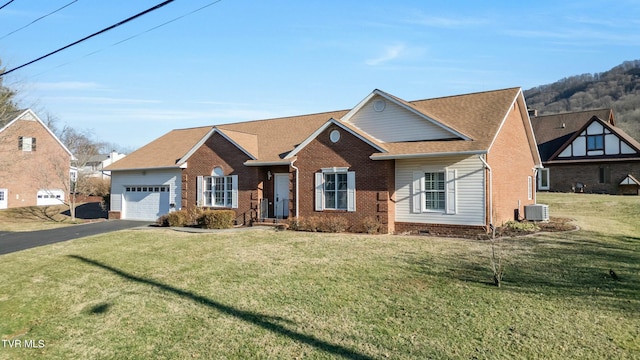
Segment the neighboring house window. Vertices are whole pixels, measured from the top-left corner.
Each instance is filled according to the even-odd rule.
[[[610,183],[610,169],[607,167],[601,166],[599,169],[599,183],[607,184]]]
[[[315,186],[316,190],[315,211],[332,210],[338,210],[355,211],[355,172],[350,171],[346,168],[325,168],[320,172],[315,174]]]
[[[18,144],[19,150],[26,151],[24,152],[35,151],[36,149],[36,138],[19,136],[18,140]]]
[[[437,172],[427,172],[424,174],[425,178],[425,205],[424,209],[427,211],[445,211],[445,175],[444,171],[439,171]]]
[[[212,176],[197,176],[197,202],[198,206],[237,208],[238,206],[238,179],[237,175],[230,175],[224,176],[221,168],[217,168],[212,172]]]
[[[412,213],[432,213],[432,212],[451,214],[456,214],[457,210],[456,191],[457,173],[456,169],[441,169],[430,169],[423,171],[414,171],[413,175],[412,196]]]
[[[540,169],[538,172],[538,189],[541,190],[549,190],[550,186],[549,185],[549,169],[545,168],[544,169]]]
[[[600,135],[588,135],[587,138],[587,151],[598,150],[604,150],[604,135],[598,134]]]

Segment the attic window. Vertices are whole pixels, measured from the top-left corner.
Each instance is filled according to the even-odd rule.
[[[385,109],[386,105],[386,103],[384,99],[379,99],[375,101],[373,105],[375,111],[377,112],[381,112]]]
[[[19,136],[18,140],[18,144],[19,150],[20,150],[27,152],[34,151],[36,150],[36,138]]]

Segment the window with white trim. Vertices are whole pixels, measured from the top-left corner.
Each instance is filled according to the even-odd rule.
[[[350,171],[346,168],[325,168],[320,172],[315,174],[315,187],[316,191],[315,208],[316,211],[331,210],[338,210],[355,211],[355,172]]]
[[[198,206],[236,208],[238,207],[238,175],[224,175],[222,168],[216,167],[210,176],[198,176],[197,179],[197,199],[196,199]]]
[[[438,171],[436,172],[425,172],[425,197],[424,210],[429,211],[444,211],[446,206],[445,187],[445,171]]]
[[[414,171],[413,175],[412,196],[412,213],[434,213],[456,214],[457,210],[456,189],[457,169],[430,168],[419,171]]]

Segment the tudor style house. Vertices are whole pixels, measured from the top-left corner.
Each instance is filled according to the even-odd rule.
[[[25,110],[8,115],[6,125],[0,129],[0,209],[38,205],[61,205],[66,197],[70,179],[70,163],[73,157],[71,153],[55,135],[38,117],[32,110]]]
[[[421,232],[437,234],[486,231],[491,224],[500,225],[523,213],[523,206],[535,203],[535,175],[541,164],[522,91],[518,88],[415,101],[406,101],[380,90],[374,90],[352,109],[300,116],[173,130],[105,169],[112,172],[111,218],[152,220],[172,210],[197,206],[236,210],[238,224],[248,224],[258,219],[270,218],[343,217],[355,229],[364,219],[377,219],[385,232]]]
[[[640,183],[636,180],[640,178],[640,143],[615,125],[614,112],[610,109],[600,109],[543,116],[532,116],[532,123],[544,168],[538,172],[537,189],[543,191],[578,192],[617,194],[639,194]]]

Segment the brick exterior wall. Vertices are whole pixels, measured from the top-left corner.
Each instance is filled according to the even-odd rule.
[[[493,193],[493,219],[488,219],[490,223],[499,226],[510,220],[514,220],[514,210],[518,209],[518,202],[520,201],[519,213],[522,219],[524,215],[524,206],[535,203],[535,178],[533,170],[535,165],[526,134],[526,129],[521,116],[521,110],[516,102],[508,114],[503,126],[487,156],[487,162],[492,167]],[[528,187],[528,176],[532,176],[532,189]],[[531,191],[532,199],[528,199],[528,192]],[[491,213],[491,209],[487,209],[487,214]],[[486,193],[489,194],[489,188]],[[489,200],[486,205],[489,206]]]
[[[7,199],[8,208],[27,206],[35,206],[37,202],[37,191],[43,189],[57,189],[68,192],[69,188],[70,155],[64,149],[40,122],[29,120],[17,120],[0,134],[0,188],[8,190]],[[36,151],[23,151],[18,148],[19,136],[36,138]],[[70,195],[66,193],[65,200]]]
[[[215,133],[187,160],[188,167],[182,171],[182,209],[188,209],[196,206],[197,193],[197,186],[196,182],[198,176],[211,176],[213,170],[217,167],[222,168],[225,176],[230,175],[238,175],[238,209],[233,209],[236,213],[236,223],[241,224],[247,224],[257,216],[258,204],[257,200],[263,187],[263,180],[266,176],[260,168],[243,166],[244,162],[251,158],[219,134]]]
[[[592,193],[621,194],[633,189],[620,188],[618,184],[629,174],[633,175],[636,179],[640,179],[640,161],[602,162],[595,161],[590,163],[558,164],[545,165],[549,170],[549,191],[560,192],[572,192],[577,182],[581,182],[586,186],[582,192]],[[600,182],[600,168],[604,168],[608,175],[604,182]]]
[[[488,234],[484,226],[469,226],[455,225],[411,223],[401,222],[395,222],[395,232],[399,234],[416,235],[426,235],[444,237],[454,237],[477,238],[480,236]]]
[[[368,157],[377,150],[353,135],[336,125],[331,125],[320,134],[297,154],[297,160],[295,164],[300,170],[299,213],[300,217],[316,217],[339,216],[348,220],[351,231],[358,231],[364,219],[370,217],[376,218],[382,225],[381,232],[386,233],[395,231],[394,223],[395,213],[394,198],[395,200],[394,161],[373,161]],[[356,190],[356,211],[352,212],[335,210],[315,211],[315,173],[330,167],[346,167],[355,172]],[[341,135],[340,140],[336,143],[331,142],[329,135],[332,130],[338,130]]]

